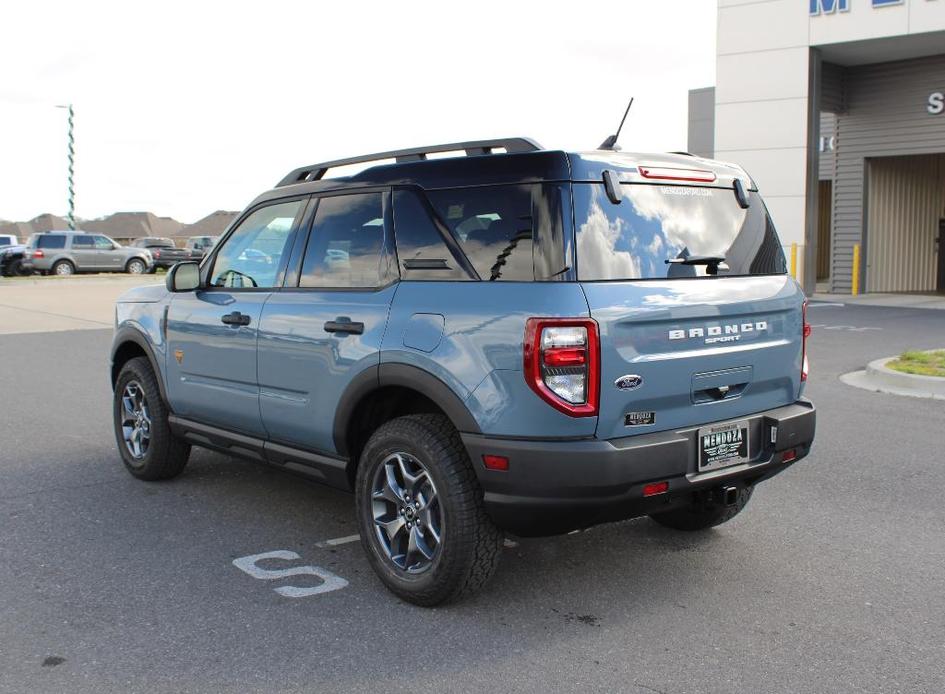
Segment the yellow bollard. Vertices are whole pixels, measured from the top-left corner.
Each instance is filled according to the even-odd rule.
[[[851,293],[854,297],[859,294],[860,284],[860,244],[855,244],[853,248],[853,263],[852,270]]]
[[[797,243],[792,243],[791,247],[790,260],[790,274],[796,281],[797,277],[797,255],[798,247]]]

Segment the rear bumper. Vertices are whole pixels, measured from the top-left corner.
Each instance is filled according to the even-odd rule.
[[[703,473],[697,472],[697,435],[699,427],[607,440],[534,440],[502,439],[464,433],[462,437],[485,493],[486,510],[500,527],[521,535],[551,535],[603,522],[643,516],[689,504],[694,492],[730,485],[752,485],[776,475],[808,454],[814,438],[816,414],[812,402],[802,398],[794,404],[738,419],[749,421],[750,459],[747,463]],[[510,462],[508,471],[486,470],[482,462],[483,454],[507,456]],[[668,481],[668,493],[644,499],[643,488],[646,483]]]

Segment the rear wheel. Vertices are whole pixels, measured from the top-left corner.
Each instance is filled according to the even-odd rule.
[[[177,476],[184,469],[189,457],[190,445],[173,435],[168,424],[168,409],[163,401],[155,375],[147,358],[138,357],[128,361],[122,368],[115,385],[113,409],[113,418],[117,444],[123,462],[130,473],[139,479],[150,480],[168,479]]]
[[[56,262],[51,271],[54,275],[63,276],[73,275],[75,272],[75,268],[71,262],[64,260]]]
[[[27,269],[23,264],[22,259],[16,259],[10,263],[7,272],[9,276],[28,276],[32,274],[32,271]]]
[[[126,268],[126,272],[130,274],[143,274],[147,269],[145,264],[141,259],[133,258],[127,263]]]
[[[406,601],[423,606],[431,606],[454,600],[478,590],[493,574],[498,563],[503,536],[486,515],[483,504],[483,494],[459,435],[446,417],[439,415],[410,415],[387,422],[372,435],[360,458],[356,483],[356,505],[362,543],[372,567],[387,588]]]
[[[729,505],[724,503],[723,494],[717,490],[697,497],[691,505],[663,513],[653,514],[649,517],[659,524],[673,529],[685,531],[698,531],[708,529],[724,523],[730,520],[743,510],[752,496],[753,490],[752,486],[739,487],[736,493],[735,502]]]

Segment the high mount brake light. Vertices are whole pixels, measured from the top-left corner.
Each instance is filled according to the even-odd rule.
[[[526,382],[541,398],[560,411],[572,417],[596,416],[598,412],[600,369],[599,335],[597,323],[591,319],[531,318],[526,323],[524,346],[524,371]]]
[[[812,328],[806,319],[807,301],[802,304],[802,356],[801,381],[804,382],[808,380],[809,370],[809,364],[806,347],[808,338],[811,334]]]
[[[717,178],[714,172],[703,170],[662,167],[639,166],[640,175],[644,178],[654,180],[681,181],[709,183],[714,182]]]

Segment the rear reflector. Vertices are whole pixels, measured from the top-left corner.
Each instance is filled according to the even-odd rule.
[[[797,454],[796,449],[792,449],[785,451],[782,455],[782,462],[789,462],[794,460],[797,458]]]
[[[487,469],[501,471],[507,471],[509,468],[509,460],[506,456],[490,455],[483,455],[482,458],[484,464]]]
[[[661,482],[647,484],[643,488],[643,497],[649,497],[666,493],[669,488],[669,481],[663,481]]]
[[[669,180],[710,183],[716,181],[716,174],[710,171],[690,169],[659,167],[640,166],[639,170],[642,177],[653,180]]]

